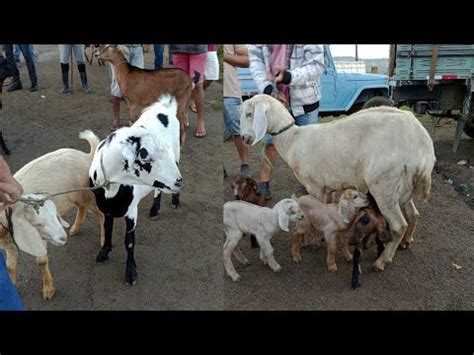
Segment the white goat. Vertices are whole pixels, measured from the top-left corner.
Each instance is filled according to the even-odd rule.
[[[303,220],[296,223],[295,228],[291,231],[292,251],[293,260],[297,263],[301,261],[300,251],[299,247],[301,238],[308,235],[312,232],[321,232],[324,236],[327,247],[327,266],[329,271],[337,271],[336,259],[337,243],[337,237],[340,236],[340,247],[346,260],[352,262],[352,256],[348,249],[347,240],[340,234],[349,229],[357,213],[359,208],[368,206],[368,201],[366,195],[358,191],[347,189],[341,196],[338,203],[326,204],[322,202],[310,195],[305,195],[296,199],[305,216]]]
[[[110,186],[101,188],[94,191],[98,207],[105,215],[104,225],[105,231],[105,241],[96,259],[99,263],[108,260],[108,254],[112,249],[112,231],[114,218],[124,217],[126,222],[126,232],[125,241],[127,253],[126,282],[131,285],[135,284],[137,276],[134,255],[135,231],[138,215],[138,203],[152,191],[159,190],[154,202],[159,201],[160,191],[174,194],[173,201],[179,203],[178,195],[182,183],[182,179],[178,166],[180,156],[179,133],[179,122],[176,116],[177,110],[177,103],[173,96],[163,95],[156,103],[145,109],[139,119],[130,127],[124,127],[109,135],[105,140],[100,143],[89,171],[90,182],[91,186],[102,186],[107,180],[114,183]]]
[[[85,188],[89,187],[89,178],[88,174],[93,158],[96,149],[99,143],[99,139],[91,130],[85,130],[79,134],[79,138],[87,140],[90,146],[90,151],[87,153],[74,149],[66,148],[60,149],[44,155],[28,163],[17,172],[15,176],[22,185],[26,193],[34,193],[39,192],[52,193],[67,191],[79,188]],[[104,216],[98,209],[93,191],[84,190],[71,193],[54,196],[52,199],[55,204],[60,216],[64,216],[73,205],[77,210],[75,221],[68,233],[72,236],[79,234],[82,225],[85,219],[88,210],[95,214],[98,219],[100,226],[100,241],[103,245],[104,237],[104,231],[103,226]]]
[[[23,251],[36,257],[36,260],[42,274],[43,282],[43,295],[44,299],[48,300],[52,298],[55,292],[52,277],[49,270],[47,251],[47,243],[48,241],[54,245],[61,246],[65,244],[67,240],[67,234],[64,228],[68,228],[69,224],[61,219],[52,200],[46,200],[44,205],[35,210],[33,206],[18,202],[12,206],[11,220],[13,229],[13,239],[8,228],[8,223],[5,212],[0,212],[0,248],[5,250],[7,266],[11,280],[16,284],[16,271],[18,255],[18,248]],[[39,199],[45,196],[33,194],[25,194],[25,196],[35,199]]]
[[[412,241],[419,215],[412,198],[427,199],[431,188],[431,174],[435,161],[433,143],[427,131],[412,113],[389,107],[377,107],[363,110],[345,118],[328,123],[298,127],[294,125],[294,119],[279,101],[267,95],[257,95],[251,99],[245,101],[241,109],[241,134],[245,142],[254,144],[261,140],[266,133],[273,134],[273,142],[279,154],[288,164],[297,178],[305,187],[310,194],[322,200],[332,192],[351,187],[360,191],[369,190],[390,226],[394,237],[374,264],[377,269],[383,270],[386,264],[391,262],[396,250],[403,238],[406,245]]]
[[[251,234],[255,235],[260,247],[260,258],[265,265],[268,264],[273,271],[277,272],[281,270],[281,266],[275,260],[273,254],[273,248],[270,242],[272,236],[277,233],[280,229],[289,232],[289,222],[295,222],[302,219],[303,215],[297,203],[294,199],[283,199],[276,204],[273,208],[262,207],[243,201],[229,201],[224,204],[223,211],[224,230],[226,235],[226,240],[224,246],[223,258],[225,269],[228,275],[235,281],[239,280],[240,276],[236,271],[231,260],[232,253],[240,263],[245,265],[250,263],[237,246],[238,243],[244,234]]]

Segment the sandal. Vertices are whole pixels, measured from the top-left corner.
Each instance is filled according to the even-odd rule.
[[[207,132],[205,130],[200,132],[196,131],[194,135],[197,138],[203,138],[207,136]]]

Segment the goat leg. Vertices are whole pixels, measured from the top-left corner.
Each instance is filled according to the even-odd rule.
[[[357,246],[354,250],[353,255],[353,266],[352,275],[351,286],[354,290],[359,287],[360,287],[360,279],[361,269],[360,264],[362,252],[361,251]]]
[[[156,219],[159,214],[159,213],[161,206],[161,197],[162,193],[159,191],[158,190],[158,195],[154,197],[154,200],[149,212],[149,217],[153,219]]]
[[[377,257],[381,257],[380,256],[383,252],[385,248],[384,243],[380,240],[378,236],[376,236],[375,239],[377,246]]]
[[[127,230],[125,240],[125,245],[127,253],[126,272],[125,277],[126,283],[132,286],[136,284],[137,277],[136,266],[134,255],[135,236],[134,232],[135,226],[135,221],[125,216],[126,226]]]
[[[97,257],[96,256],[96,261],[102,263],[108,260],[108,255],[109,253],[112,249],[112,233],[113,229],[114,217],[111,215],[107,215],[106,213],[104,221],[105,239],[104,243]]]
[[[172,194],[172,204],[174,208],[179,208],[180,206],[180,193],[174,193],[176,194]]]

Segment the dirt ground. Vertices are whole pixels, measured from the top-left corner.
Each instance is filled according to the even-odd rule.
[[[352,265],[344,261],[340,254],[337,259],[338,271],[330,274],[325,267],[325,248],[316,251],[314,246],[302,251],[302,263],[294,264],[291,259],[288,233],[282,232],[273,237],[272,242],[276,259],[283,268],[281,273],[274,273],[269,267],[262,264],[258,256],[258,249],[250,249],[249,239],[244,238],[239,245],[251,264],[245,267],[234,261],[237,271],[242,277],[239,282],[234,282],[226,276],[224,284],[224,304],[226,309],[254,310],[474,310],[474,202],[474,140],[464,135],[456,155],[451,154],[455,123],[437,129],[433,137],[437,162],[433,176],[432,192],[428,203],[416,203],[422,218],[415,233],[415,241],[407,251],[398,251],[392,264],[382,272],[372,271],[371,265],[376,259],[375,249],[363,256],[362,267],[362,287],[354,291],[350,286]],[[269,202],[270,207],[283,198],[289,197],[299,189],[299,184],[284,161],[278,158],[271,185],[273,197]],[[229,175],[224,181],[224,201],[232,200],[231,180],[239,171],[239,160],[233,143],[228,141],[224,146],[224,164]],[[253,173],[258,176],[260,164],[257,148],[253,148],[250,162]],[[431,120],[425,117],[420,119],[430,132]],[[468,160],[467,166],[456,165],[460,160]],[[457,270],[453,263],[462,267]]]
[[[135,287],[127,286],[124,281],[126,254],[124,246],[124,221],[116,218],[113,241],[114,248],[109,260],[104,265],[94,262],[99,249],[99,225],[93,215],[88,216],[79,236],[70,237],[65,247],[49,246],[50,268],[55,281],[56,293],[52,301],[43,301],[40,274],[33,257],[20,252],[17,285],[26,308],[30,310],[163,310],[188,309],[222,309],[223,277],[221,255],[222,245],[219,237],[222,233],[222,82],[215,82],[206,92],[206,125],[208,136],[202,139],[193,138],[196,116],[189,110],[190,126],[186,143],[182,151],[180,168],[184,181],[181,198],[182,206],[179,210],[172,209],[169,194],[163,198],[161,214],[157,221],[148,220],[148,212],[152,199],[152,194],[141,202],[136,237],[135,259],[137,263],[138,281]],[[74,63],[73,95],[60,95],[61,75],[57,45],[39,45],[36,65],[40,90],[34,94],[28,91],[30,85],[25,63],[19,64],[24,90],[11,93],[4,92],[4,109],[0,117],[3,134],[12,153],[7,159],[14,172],[29,161],[51,151],[66,147],[88,151],[88,143],[77,138],[80,131],[90,129],[102,139],[108,134],[113,115],[110,100],[110,81],[106,67],[99,67],[96,61],[86,68],[93,94],[89,95],[82,92],[77,68]],[[146,68],[153,68],[154,53],[145,56]],[[128,111],[124,102],[122,108],[122,125],[127,123]],[[72,223],[74,215],[72,210],[65,218]],[[169,63],[165,50],[165,63]]]

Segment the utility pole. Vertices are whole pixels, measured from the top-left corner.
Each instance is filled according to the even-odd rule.
[[[358,46],[356,43],[355,48],[355,61],[358,61]]]

